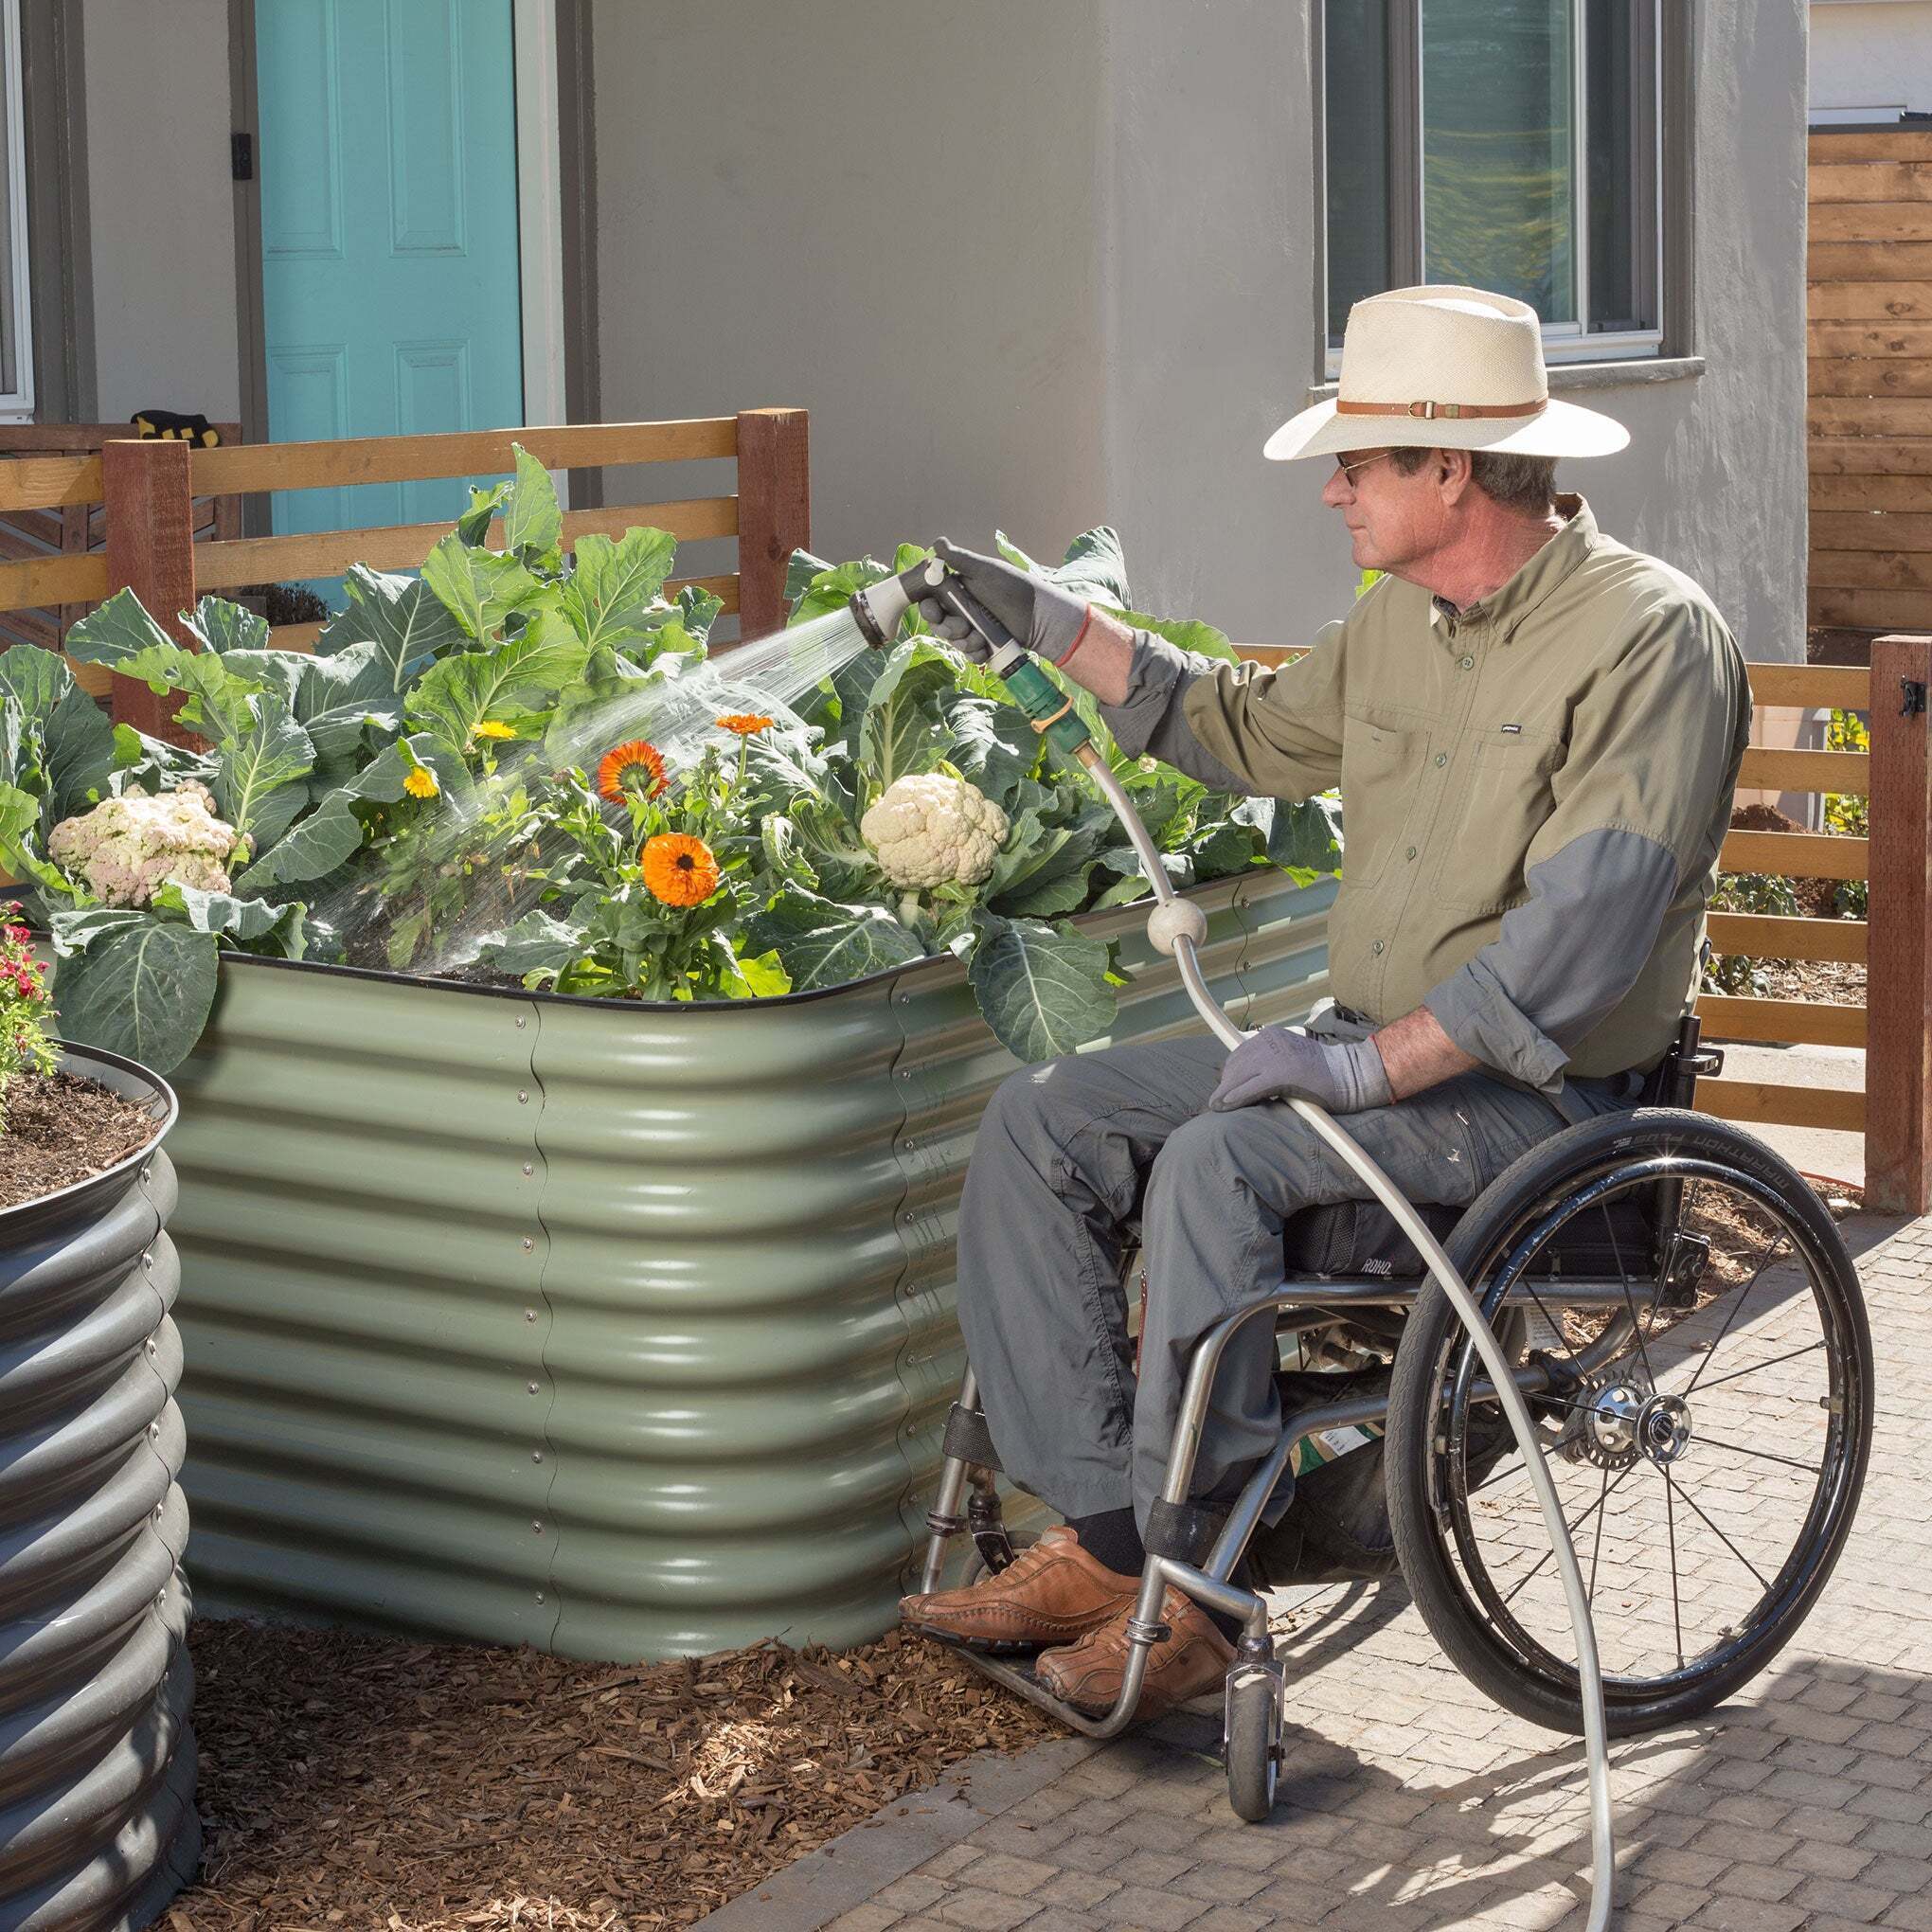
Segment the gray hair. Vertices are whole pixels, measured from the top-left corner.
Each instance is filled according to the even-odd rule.
[[[1538,514],[1552,508],[1555,492],[1555,457],[1480,450],[1470,451],[1472,479],[1486,495],[1504,508]],[[1404,474],[1415,474],[1431,453],[1426,448],[1398,448],[1392,453],[1397,469]]]

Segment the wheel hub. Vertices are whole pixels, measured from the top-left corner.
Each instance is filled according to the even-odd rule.
[[[1690,1410],[1682,1397],[1655,1392],[1637,1372],[1611,1372],[1583,1386],[1572,1410],[1558,1449],[1565,1459],[1616,1473],[1630,1468],[1642,1457],[1661,1468],[1677,1461],[1688,1452],[1693,1435]]]

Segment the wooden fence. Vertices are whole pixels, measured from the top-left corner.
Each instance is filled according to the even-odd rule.
[[[729,417],[675,421],[528,428],[448,435],[196,448],[176,440],[109,440],[98,454],[31,456],[0,461],[0,516],[98,508],[105,526],[105,551],[0,561],[0,613],[96,601],[128,586],[170,635],[193,643],[177,614],[191,610],[198,595],[278,580],[332,577],[358,561],[385,570],[418,567],[450,526],[438,523],[196,543],[197,504],[265,492],[511,473],[515,442],[553,469],[594,469],[711,458],[735,459],[737,490],[730,495],[641,502],[564,513],[563,541],[566,549],[587,532],[615,534],[649,523],[684,541],[737,538],[737,571],[670,583],[700,582],[738,616],[742,638],[767,635],[785,621],[784,580],[791,550],[810,543],[808,419],[803,410],[760,409]],[[178,702],[95,666],[75,667],[84,688],[110,700],[116,718],[150,731],[166,731]],[[272,631],[271,643],[282,648],[312,649],[318,625]]]
[[[1825,132],[1809,137],[1809,304],[1810,620],[1815,625],[1866,629],[1932,630],[1932,132]]]

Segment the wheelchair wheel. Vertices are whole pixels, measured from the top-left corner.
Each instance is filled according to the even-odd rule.
[[[1518,1160],[1479,1196],[1446,1245],[1512,1355],[1551,1378],[1530,1404],[1589,1594],[1612,1735],[1628,1734],[1700,1715],[1760,1673],[1798,1629],[1832,1573],[1852,1525],[1869,1455],[1873,1405],[1870,1339],[1856,1270],[1824,1207],[1798,1174],[1762,1144],[1724,1121],[1661,1108],[1608,1117],[1564,1132]],[[1386,1448],[1390,1514],[1399,1562],[1425,1621],[1448,1656],[1498,1704],[1531,1721],[1573,1734],[1583,1728],[1568,1608],[1522,1452],[1497,1448],[1500,1407],[1446,1295],[1432,1280],[1422,1289],[1396,1361]]]
[[[1229,1670],[1225,1692],[1224,1747],[1229,1803],[1238,1817],[1246,1822],[1261,1822],[1272,1814],[1282,1751],[1283,1687],[1279,1666],[1238,1661]]]

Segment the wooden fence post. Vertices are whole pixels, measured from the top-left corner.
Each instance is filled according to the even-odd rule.
[[[1870,715],[1871,788],[1869,821],[1866,1190],[1868,1206],[1882,1212],[1922,1215],[1932,1207],[1932,754],[1928,754],[1928,686],[1932,686],[1932,636],[1887,635],[1872,644]]]
[[[194,608],[195,589],[190,448],[185,441],[155,439],[111,439],[101,448],[108,595],[131,587],[162,629],[188,649],[197,648],[194,635],[179,621],[179,612]],[[183,699],[177,694],[157,695],[134,679],[116,677],[111,689],[114,720],[176,742],[193,743],[193,736],[172,722]]]
[[[784,583],[792,550],[810,547],[808,412],[801,409],[760,409],[738,414],[740,636],[742,642],[775,633],[784,626],[788,611]]]

